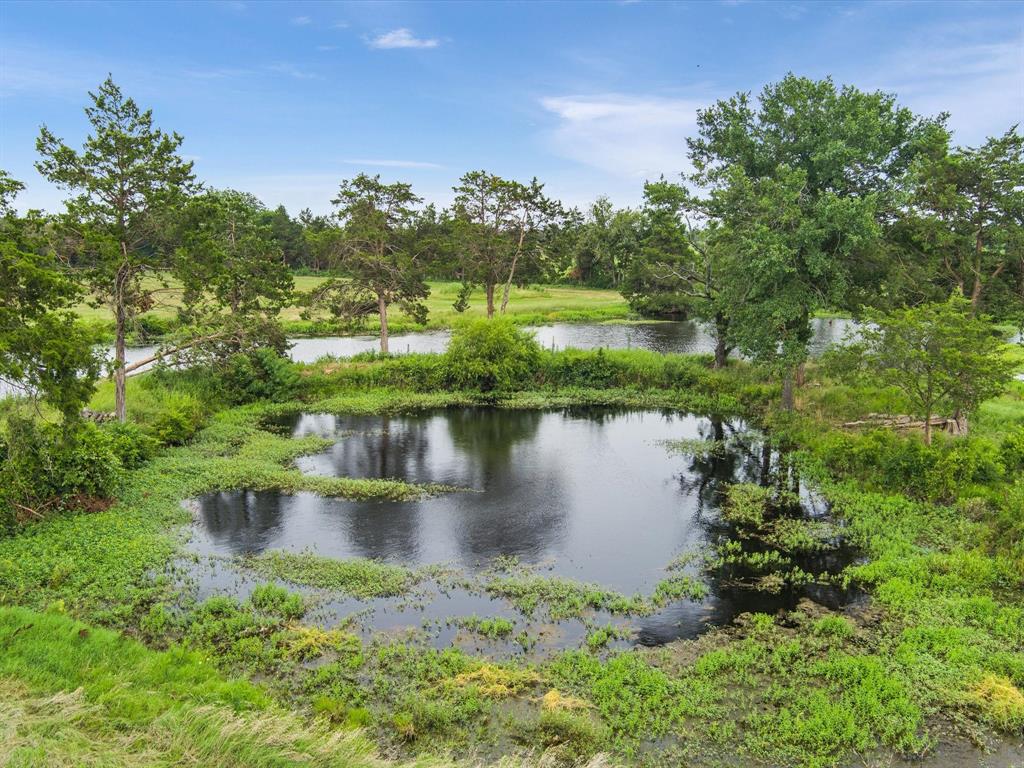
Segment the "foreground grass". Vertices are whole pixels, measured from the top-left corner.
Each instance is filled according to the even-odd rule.
[[[246,768],[300,766],[336,766],[340,768],[381,768],[388,764],[376,756],[375,746],[360,733],[301,719],[272,703],[264,693],[247,681],[224,678],[202,655],[179,648],[156,652],[111,631],[88,626],[63,615],[0,607],[0,682],[0,766],[170,766],[214,766]],[[441,766],[443,762],[423,759],[416,766]]]

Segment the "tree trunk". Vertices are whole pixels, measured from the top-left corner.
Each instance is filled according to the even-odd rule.
[[[378,294],[378,307],[380,322],[380,351],[382,355],[389,355],[389,338],[387,312],[387,305],[383,295]]]
[[[806,366],[805,362],[802,362],[796,367],[795,382],[796,387],[803,387],[806,379]]]
[[[728,322],[721,313],[717,313],[715,317],[715,348],[714,369],[721,369],[726,368],[729,349],[726,344],[726,337]]]
[[[504,316],[509,300],[511,286],[513,282],[519,253],[517,252],[512,261],[508,278],[504,286],[502,300],[500,308],[500,313]]]
[[[495,309],[494,301],[495,287],[495,283],[488,283],[485,287],[486,298],[487,316],[488,319],[493,318]]]
[[[932,443],[931,411],[925,413],[924,434],[924,440],[926,445],[930,446]]]
[[[126,422],[126,384],[125,355],[126,313],[123,304],[119,301],[115,309],[115,369],[114,373],[115,385],[115,416],[121,422]]]
[[[793,411],[795,403],[794,392],[794,372],[790,370],[785,373],[782,382],[781,404],[784,411]]]
[[[960,409],[956,409],[952,419],[948,420],[945,427],[946,432],[954,436],[967,436],[969,429],[969,424],[966,415]]]

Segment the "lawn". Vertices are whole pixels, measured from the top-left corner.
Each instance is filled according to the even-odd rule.
[[[619,292],[612,290],[549,285],[531,285],[512,289],[507,313],[518,322],[525,324],[539,324],[556,321],[572,322],[622,320],[631,316],[628,304]],[[453,308],[461,287],[459,282],[431,281],[429,285],[431,291],[426,303],[429,311],[426,327],[418,325],[396,307],[389,316],[392,333],[421,328],[441,328],[450,326],[462,317],[483,317],[486,311],[482,289],[474,290],[469,299],[470,306],[463,314],[457,313]],[[143,315],[143,319],[153,319],[159,322],[173,321],[181,301],[181,287],[172,280],[165,286],[153,276],[145,284],[154,291],[155,307]],[[324,323],[316,323],[303,320],[300,307],[294,304],[283,311],[281,318],[288,333],[294,335],[329,335],[339,331]],[[111,327],[112,315],[108,307],[82,302],[75,309],[83,319],[106,329]],[[298,293],[306,293],[326,281],[326,277],[304,275],[295,277],[295,288]],[[377,326],[376,319],[368,321],[367,329],[373,331]]]

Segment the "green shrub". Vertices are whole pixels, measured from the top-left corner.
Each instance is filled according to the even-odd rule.
[[[1018,426],[1009,431],[1002,441],[1000,448],[1000,456],[1007,472],[1012,473],[1024,472],[1024,427]]]
[[[259,400],[284,401],[290,399],[294,396],[299,384],[299,376],[297,368],[291,361],[271,349],[259,348],[247,353],[240,353],[232,356],[221,376],[225,397],[233,404],[241,404]]]
[[[181,445],[193,437],[203,424],[204,417],[202,405],[196,396],[187,392],[168,392],[162,401],[160,410],[152,420],[150,426],[150,433],[163,445]]]
[[[484,392],[513,390],[528,387],[540,367],[541,349],[531,335],[524,332],[507,320],[496,319],[475,321],[460,327],[454,332],[445,357],[447,381],[456,389],[470,389]]]
[[[114,422],[104,425],[103,430],[110,438],[111,448],[125,469],[135,469],[141,467],[154,456],[159,447],[158,440],[144,432],[138,425],[130,422]]]
[[[18,520],[41,516],[46,511],[73,508],[91,500],[111,498],[122,478],[122,465],[113,447],[111,437],[89,421],[66,424],[41,424],[29,419],[10,417],[0,445],[0,530],[10,531]]]

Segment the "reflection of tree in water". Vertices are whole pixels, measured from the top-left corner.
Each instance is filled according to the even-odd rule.
[[[729,486],[739,483],[750,483],[773,489],[772,501],[766,513],[768,521],[784,518],[806,521],[814,517],[800,502],[801,479],[791,446],[773,444],[768,437],[742,432],[736,425],[713,418],[699,427],[701,438],[709,441],[724,441],[725,448],[694,456],[679,482],[684,493],[696,494],[699,521],[706,531],[706,540],[715,547],[731,542],[745,554],[769,551],[772,546],[757,538],[741,536],[720,514]],[[717,614],[734,614],[746,611],[773,611],[794,606],[800,597],[808,596],[830,605],[839,605],[852,595],[829,585],[786,586],[773,593],[750,588],[759,574],[735,564],[714,569],[707,576]],[[848,547],[838,546],[815,552],[784,553],[791,565],[815,576],[826,573],[836,573],[851,561],[854,554]]]
[[[330,463],[336,475],[344,477],[379,478],[396,478],[414,482],[428,482],[438,479],[430,477],[430,454],[429,418],[404,416],[400,417],[382,416],[359,424],[359,432],[343,438],[332,447],[330,453]]]
[[[488,560],[500,554],[509,554],[531,559],[542,556],[556,537],[565,529],[567,512],[561,471],[557,461],[539,461],[535,451],[539,428],[544,418],[561,418],[555,415],[535,410],[461,409],[447,412],[448,424],[452,441],[472,468],[474,486],[483,493],[459,493],[444,498],[454,508],[456,545],[466,562]],[[571,433],[564,431],[559,433],[568,442]],[[559,449],[574,450],[571,445],[563,443]]]
[[[367,558],[409,563],[418,561],[421,545],[421,534],[420,515],[424,513],[419,502],[368,502],[342,502],[346,507],[343,527],[349,543],[356,555]]]
[[[696,494],[697,519],[703,519],[707,513],[712,513],[711,518],[715,517],[724,497],[724,490],[728,485],[738,482],[750,481],[761,474],[763,458],[760,452],[761,441],[756,436],[746,432],[744,424],[725,421],[719,417],[711,417],[698,423],[698,433],[701,439],[714,446],[713,450],[691,456],[687,470],[679,476],[679,486],[684,495]]]
[[[211,494],[199,499],[199,521],[201,526],[218,547],[227,548],[231,554],[260,553],[266,547],[281,524],[286,497],[276,491],[233,491]]]

